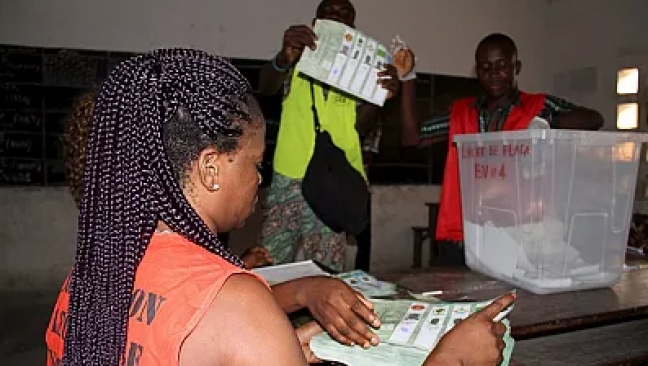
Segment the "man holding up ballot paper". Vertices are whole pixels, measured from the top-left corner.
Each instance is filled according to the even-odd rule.
[[[346,234],[357,235],[366,225],[368,218],[368,193],[359,136],[364,136],[375,126],[384,99],[393,97],[399,91],[400,83],[395,68],[388,63],[389,56],[379,44],[357,31],[334,39],[327,33],[321,33],[319,39],[312,27],[305,25],[294,25],[285,30],[281,51],[261,70],[259,90],[262,94],[275,95],[283,86],[284,100],[274,159],[274,171],[265,209],[265,218],[261,237],[262,245],[268,249],[276,264],[313,259],[334,270],[341,270],[345,259]],[[356,10],[348,0],[324,0],[319,4],[313,26],[330,26],[353,31]],[[339,69],[330,61],[320,69],[331,69],[331,75],[325,83],[300,71],[299,62],[310,52],[317,52],[318,46],[330,56],[349,60]],[[357,93],[341,91],[331,79],[338,76],[337,80],[349,86],[349,90],[358,89]],[[326,174],[320,166],[336,162],[336,172]],[[332,185],[339,185],[340,189],[329,195]],[[363,93],[376,98],[360,98]],[[332,216],[340,225],[331,224]],[[327,176],[328,181],[313,177]],[[351,187],[361,194],[352,194]],[[320,165],[314,168],[316,160]]]

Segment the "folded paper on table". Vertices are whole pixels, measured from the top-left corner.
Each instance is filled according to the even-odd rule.
[[[311,260],[264,267],[254,269],[253,271],[265,279],[270,285],[274,285],[296,279],[305,277],[316,276],[329,276],[329,274],[319,267],[316,263]]]
[[[339,22],[318,19],[315,23],[313,30],[318,38],[315,50],[305,49],[296,67],[297,71],[301,72],[317,80],[368,102],[382,106],[387,98],[388,91],[378,84],[378,73],[384,69],[384,64],[391,64],[391,56],[384,45],[358,31]]]

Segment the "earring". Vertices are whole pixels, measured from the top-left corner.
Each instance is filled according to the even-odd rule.
[[[219,190],[220,186],[218,183],[214,183],[212,186],[212,190],[216,191]]]

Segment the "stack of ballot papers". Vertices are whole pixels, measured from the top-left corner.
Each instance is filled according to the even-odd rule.
[[[363,349],[357,346],[349,347],[341,344],[334,340],[326,333],[317,334],[311,341],[310,346],[315,355],[320,359],[344,363],[349,366],[404,366],[421,365],[427,356],[443,335],[471,314],[490,304],[493,300],[480,302],[442,303],[430,303],[421,301],[401,300],[372,300],[377,314],[381,318],[382,326],[375,332],[381,341],[379,345],[368,349]],[[508,320],[504,319],[513,308],[513,305],[500,313],[495,320],[502,320],[507,327],[507,332],[504,338],[506,344],[501,365],[505,366],[509,364],[514,342],[510,335],[510,326]]]
[[[297,262],[270,266],[253,269],[253,271],[266,280],[271,286],[281,283],[300,278],[314,276],[331,276],[328,272],[324,271],[321,267],[311,260]]]
[[[329,276],[336,277],[342,280],[355,290],[359,292],[368,298],[390,296],[396,294],[396,285],[392,283],[381,281],[361,270],[356,270],[335,275],[332,275],[321,268],[318,264],[311,260],[292,263],[270,266],[254,269],[253,271],[265,279],[270,285],[274,285],[300,278],[314,276]]]
[[[381,281],[361,270],[355,270],[353,271],[339,274],[337,277],[344,281],[351,287],[362,294],[367,298],[380,297],[395,295],[397,286],[393,283]]]

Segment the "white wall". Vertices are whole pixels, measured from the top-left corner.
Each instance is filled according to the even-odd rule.
[[[605,117],[605,129],[615,130],[616,126],[616,78],[618,69],[636,65],[648,65],[648,23],[645,18],[648,13],[648,0],[560,0],[553,3],[547,19],[546,50],[551,54],[548,78],[554,75],[560,79],[550,88],[556,93],[578,103],[598,109]],[[586,68],[596,71],[593,77],[576,78],[570,82],[570,78]],[[594,88],[589,87],[591,83]]]
[[[221,1],[213,0],[116,0],[110,1],[88,0],[22,0],[18,1],[2,1],[0,7],[0,43],[11,43],[38,46],[73,47],[110,50],[141,51],[163,46],[188,46],[202,48],[225,56],[249,58],[271,58],[281,45],[282,33],[291,24],[311,23],[318,0],[284,0],[280,1],[258,0]],[[473,53],[477,42],[488,33],[496,31],[506,32],[516,39],[527,62],[521,79],[527,89],[543,89],[549,86],[543,77],[544,54],[540,46],[544,29],[544,15],[548,6],[545,1],[533,0],[356,0],[358,28],[386,43],[397,33],[412,45],[419,57],[421,71],[455,75],[470,75],[472,71]]]

